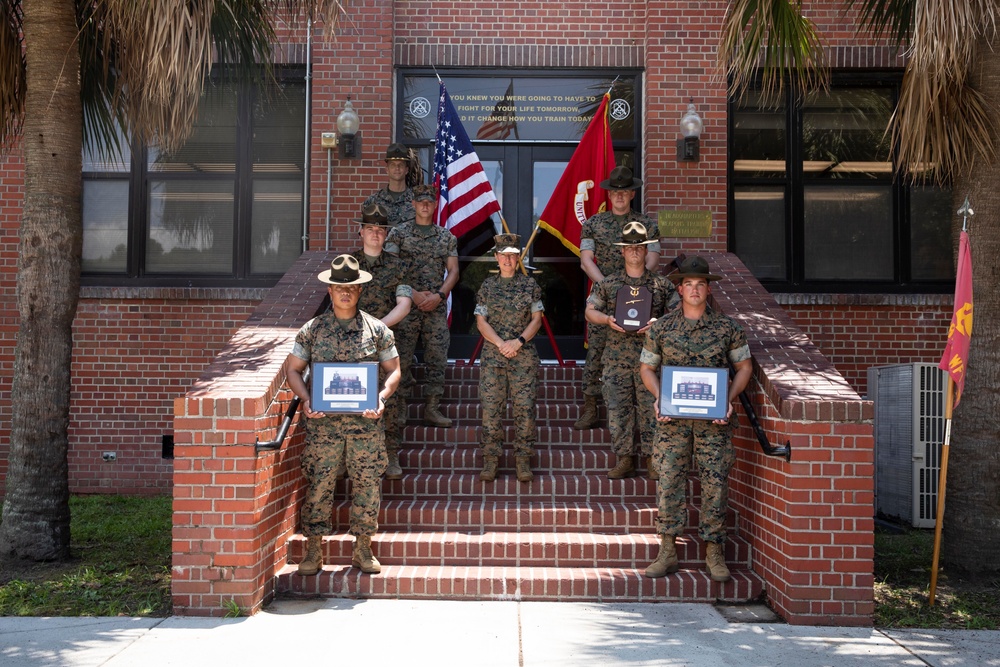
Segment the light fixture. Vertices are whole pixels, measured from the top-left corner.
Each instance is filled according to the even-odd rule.
[[[339,157],[344,158],[356,158],[360,156],[361,148],[360,137],[358,133],[359,125],[359,118],[353,107],[350,97],[348,95],[344,110],[338,115],[336,123],[339,136]]]
[[[694,106],[694,99],[690,97],[690,102],[684,115],[681,120],[680,125],[682,137],[677,143],[679,161],[699,161],[700,136],[703,129],[703,123]]]

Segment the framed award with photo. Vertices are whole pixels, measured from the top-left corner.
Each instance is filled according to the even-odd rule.
[[[635,286],[625,285],[616,292],[616,305],[614,315],[616,323],[627,332],[634,332],[646,326],[650,318],[652,302],[651,294],[645,286]]]
[[[728,391],[729,377],[728,370],[724,368],[710,368],[661,366],[660,385],[659,414],[673,418],[710,420],[725,419],[728,411]]]
[[[356,363],[338,363],[316,362],[311,365],[310,385],[311,409],[318,412],[337,413],[361,413],[369,409],[377,409],[379,388],[378,379],[378,364],[374,362]]]

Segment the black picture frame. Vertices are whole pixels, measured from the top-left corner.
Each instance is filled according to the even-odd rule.
[[[350,363],[316,362],[311,365],[310,394],[310,404],[313,411],[329,413],[359,414],[369,409],[377,409],[379,388],[378,375],[378,364],[374,362]]]
[[[728,397],[729,377],[728,370],[724,368],[714,368],[661,366],[660,382],[659,415],[673,418],[688,419],[713,420],[726,418],[729,406]]]

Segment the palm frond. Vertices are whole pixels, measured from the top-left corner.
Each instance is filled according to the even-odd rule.
[[[904,46],[909,40],[914,21],[916,0],[846,0],[846,6],[848,10],[858,8],[859,26],[859,31],[866,30],[877,39],[884,37],[889,38],[897,48]]]
[[[22,30],[22,16],[20,3],[13,0],[0,0],[0,113],[2,117],[0,124],[0,145],[6,146],[11,139],[20,133],[24,112],[25,76],[26,71],[23,47],[21,40]]]
[[[931,80],[918,70],[908,68],[904,75],[899,101],[890,123],[893,141],[897,145],[899,169],[918,181],[931,181],[941,185],[955,177],[972,173],[980,159],[991,163],[997,156],[992,136],[994,123],[985,100],[979,92],[968,85],[964,76],[960,80],[948,79]]]
[[[829,76],[824,53],[814,23],[802,15],[800,2],[792,0],[734,0],[730,5],[723,23],[719,52],[720,63],[728,78],[730,97],[741,98],[759,78],[761,91],[765,99],[780,99],[786,85],[793,84],[801,94],[828,86]]]

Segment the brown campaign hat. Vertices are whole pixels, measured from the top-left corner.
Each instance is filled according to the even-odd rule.
[[[621,246],[646,245],[651,244],[656,242],[656,240],[650,240],[645,225],[638,221],[630,221],[622,228],[622,242],[614,242],[614,245]]]
[[[386,161],[395,160],[410,160],[410,152],[402,143],[393,143],[387,148],[384,160]]]
[[[330,269],[319,274],[318,279],[324,283],[340,285],[350,285],[366,283],[372,279],[372,275],[368,272],[361,270],[358,260],[349,254],[342,254],[332,260]]]
[[[385,227],[389,227],[388,215],[384,207],[380,204],[375,203],[366,207],[362,210],[362,217],[353,220],[359,222],[363,225],[372,225]]]
[[[707,260],[699,256],[692,256],[684,259],[680,265],[677,272],[673,273],[668,276],[673,282],[679,282],[683,279],[689,277],[705,278],[708,282],[722,280],[721,276],[710,273]]]
[[[642,186],[642,180],[633,177],[633,173],[631,169],[619,166],[614,168],[611,172],[608,178],[599,184],[602,189],[607,190],[636,190]]]

